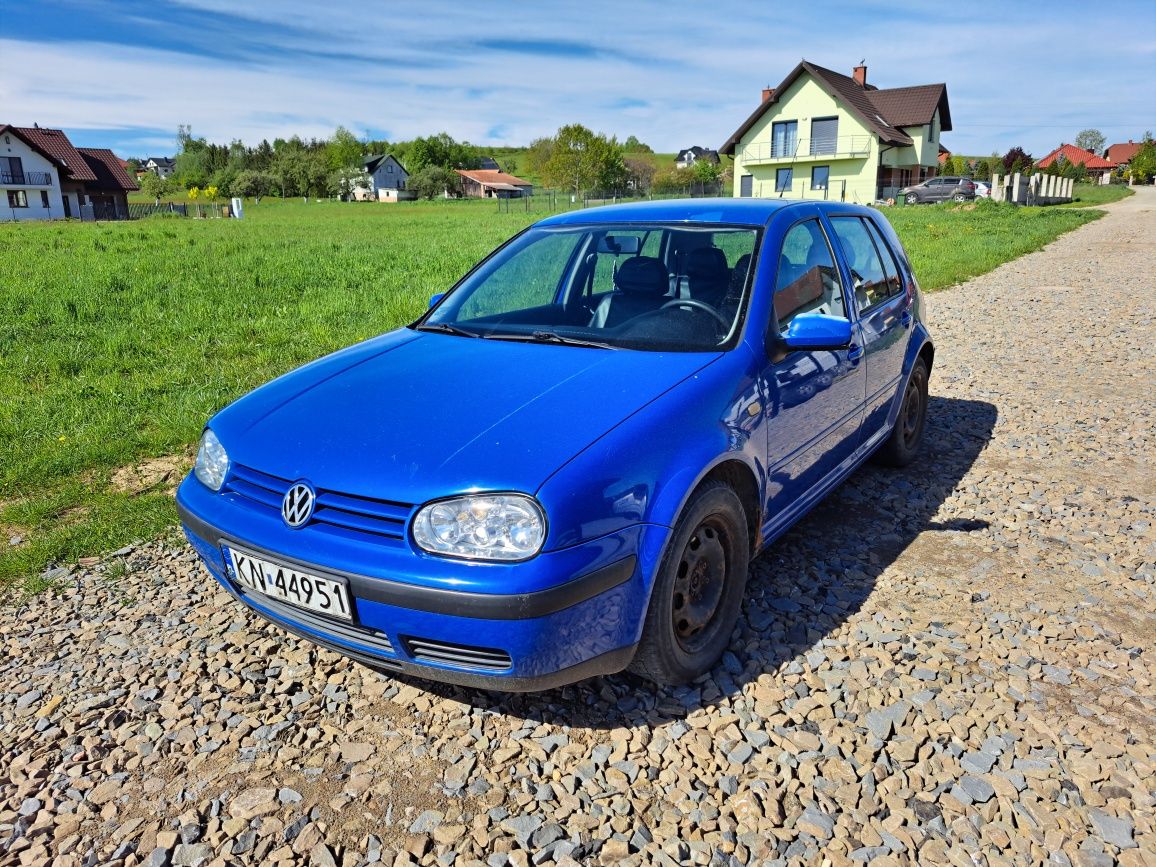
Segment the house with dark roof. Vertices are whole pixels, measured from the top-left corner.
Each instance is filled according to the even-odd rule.
[[[163,179],[170,177],[175,171],[175,160],[167,157],[148,157],[142,166],[143,170],[149,171],[157,175]]]
[[[353,196],[356,201],[374,200],[386,202],[394,202],[416,198],[407,189],[409,174],[403,165],[391,154],[367,157],[363,165],[368,177],[368,187],[360,185],[353,189]]]
[[[867,66],[858,65],[849,77],[803,59],[777,87],[764,89],[760,104],[721,147],[720,152],[734,157],[734,196],[824,198],[863,203],[894,196],[898,189],[937,174],[941,134],[952,129],[946,85],[942,83],[882,89],[867,83]]]
[[[532,195],[533,186],[530,182],[500,171],[478,169],[480,170],[455,170],[461,178],[462,190],[463,194],[470,197],[515,198]]]
[[[0,215],[10,220],[38,220],[71,217],[94,219],[124,219],[128,217],[127,192],[139,189],[113,153],[106,149],[75,148],[63,131],[36,126],[29,128],[0,124]]]
[[[698,160],[705,160],[717,164],[721,163],[718,151],[697,146],[692,147],[682,150],[676,155],[675,164],[677,168],[691,168]]]

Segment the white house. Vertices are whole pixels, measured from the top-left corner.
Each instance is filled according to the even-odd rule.
[[[36,126],[29,128],[0,124],[0,219],[15,221],[73,218],[90,219],[124,219],[128,217],[127,193],[140,188],[125,172],[119,160],[107,149],[75,148],[62,130]]]
[[[0,124],[0,217],[14,221],[51,219],[80,214],[78,210],[69,213],[62,195],[57,161],[41,147],[34,143],[35,137],[26,134],[26,130]],[[77,155],[78,165],[85,167],[83,160]]]
[[[386,202],[413,199],[414,195],[406,190],[409,173],[391,153],[383,156],[370,157],[365,160],[364,167],[369,179],[369,189],[362,186],[353,188],[353,196],[357,201],[374,200]]]
[[[170,177],[175,172],[175,162],[172,158],[162,157],[149,157],[143,165],[143,168],[154,173],[163,179]]]

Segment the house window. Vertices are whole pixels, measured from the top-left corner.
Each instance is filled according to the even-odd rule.
[[[753,176],[748,174],[740,176],[740,197],[753,197]]]
[[[393,174],[393,167],[392,163],[387,163],[387,173],[392,174]]]
[[[27,196],[25,190],[10,190],[7,194],[9,208],[28,208]]]
[[[797,120],[775,122],[772,126],[772,157],[794,156],[796,152],[797,138]]]
[[[814,155],[829,154],[835,154],[837,150],[838,118],[820,118],[812,120],[811,129],[810,154]]]
[[[50,204],[48,192],[43,190],[40,192],[42,204],[42,207],[46,209],[50,207]]]
[[[812,167],[811,190],[827,190],[829,181],[829,166],[816,166]]]
[[[793,179],[793,168],[781,168],[776,171],[776,192],[790,192]]]
[[[25,177],[23,172],[22,161],[20,157],[5,157],[0,159],[0,182],[8,183],[21,184],[25,184]]]

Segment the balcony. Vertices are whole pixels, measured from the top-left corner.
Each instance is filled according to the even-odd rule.
[[[819,162],[841,159],[860,158],[869,156],[872,138],[869,134],[834,138],[801,138],[794,142],[762,142],[745,146],[739,152],[739,156],[744,165],[761,164]]]
[[[14,173],[7,171],[0,171],[0,185],[13,186],[52,186],[52,174],[47,172],[27,171]]]

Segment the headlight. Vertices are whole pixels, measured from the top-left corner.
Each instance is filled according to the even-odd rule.
[[[206,429],[201,439],[194,468],[194,474],[201,482],[213,491],[219,491],[223,484],[229,467],[229,461],[226,451],[213,431]]]
[[[418,547],[432,553],[469,558],[510,561],[527,559],[538,553],[544,543],[546,530],[545,516],[537,502],[528,496],[515,494],[466,496],[434,502],[423,507],[414,519],[413,534]]]

